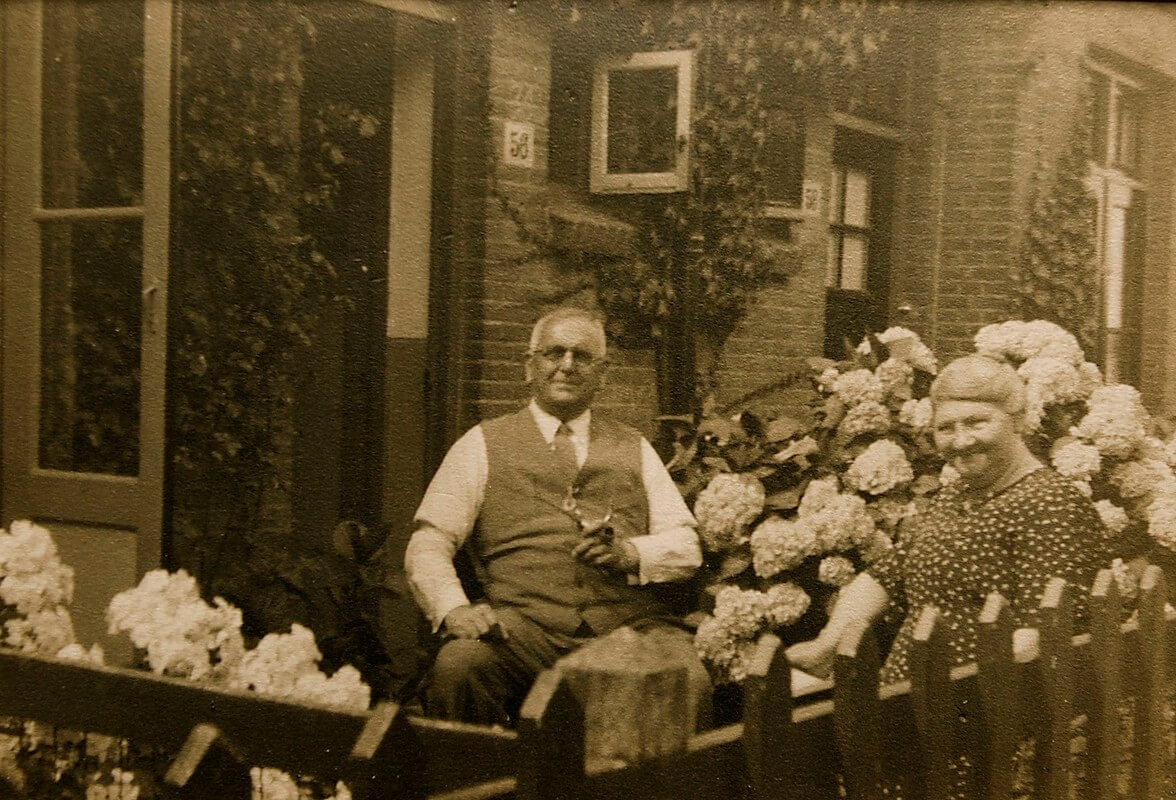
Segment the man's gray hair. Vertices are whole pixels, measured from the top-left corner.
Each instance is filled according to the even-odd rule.
[[[602,355],[606,352],[607,342],[603,315],[591,309],[570,306],[557,308],[541,316],[532,329],[528,350],[529,355],[536,353],[542,333],[549,327],[555,323],[567,320],[579,320],[587,323],[599,331]]]

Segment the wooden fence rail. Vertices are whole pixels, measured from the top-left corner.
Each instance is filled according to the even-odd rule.
[[[949,669],[950,656],[936,609],[921,610],[906,682],[879,687],[879,652],[870,637],[837,652],[833,683],[794,698],[785,650],[774,636],[763,637],[745,682],[743,722],[691,736],[684,751],[630,766],[584,764],[584,710],[558,671],[543,673],[523,706],[518,732],[420,719],[389,703],[362,713],[315,708],[123,669],[103,668],[0,650],[0,715],[33,719],[63,727],[128,738],[178,753],[167,776],[176,785],[200,783],[202,766],[220,757],[246,775],[249,766],[273,766],[294,773],[346,779],[356,797],[429,797],[435,800],[475,800],[512,794],[523,800],[690,798],[830,800],[843,788],[848,798],[881,798],[884,786],[900,783],[905,799],[949,797],[958,757],[965,753],[982,796],[1006,798],[1010,788],[1014,753],[1023,737],[1036,736],[1033,770],[1036,798],[1066,798],[1072,777],[1075,719],[1085,740],[1079,796],[1093,800],[1123,796],[1116,784],[1125,756],[1121,725],[1125,701],[1131,701],[1130,798],[1161,798],[1172,773],[1164,715],[1176,670],[1176,613],[1166,611],[1163,572],[1150,566],[1143,577],[1137,615],[1125,624],[1111,573],[1101,572],[1091,594],[1090,632],[1072,637],[1072,591],[1060,578],[1050,583],[1041,603],[1038,653],[1013,655],[1012,624],[1005,600],[994,593],[981,612],[977,662]]]

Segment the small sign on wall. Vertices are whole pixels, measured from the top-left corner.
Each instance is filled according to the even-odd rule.
[[[513,121],[505,121],[504,126],[503,149],[503,163],[508,165],[526,168],[534,168],[534,125]]]
[[[821,182],[814,180],[807,180],[803,182],[802,191],[802,210],[807,212],[820,213],[824,194]]]

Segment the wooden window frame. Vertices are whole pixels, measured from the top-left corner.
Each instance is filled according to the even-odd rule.
[[[693,92],[694,50],[667,50],[644,52],[599,60],[595,65],[593,79],[590,169],[589,182],[590,191],[594,193],[667,193],[682,191],[687,188],[689,164],[689,139]],[[674,169],[663,172],[612,173],[608,171],[608,101],[610,73],[618,71],[640,71],[673,68],[677,70],[677,103],[675,133],[676,152]]]

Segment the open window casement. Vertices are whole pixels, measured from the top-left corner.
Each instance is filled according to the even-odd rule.
[[[686,188],[689,162],[689,134],[693,81],[693,51],[679,50],[640,53],[598,61],[594,71],[591,143],[590,190],[597,193],[657,193],[681,191]]]

